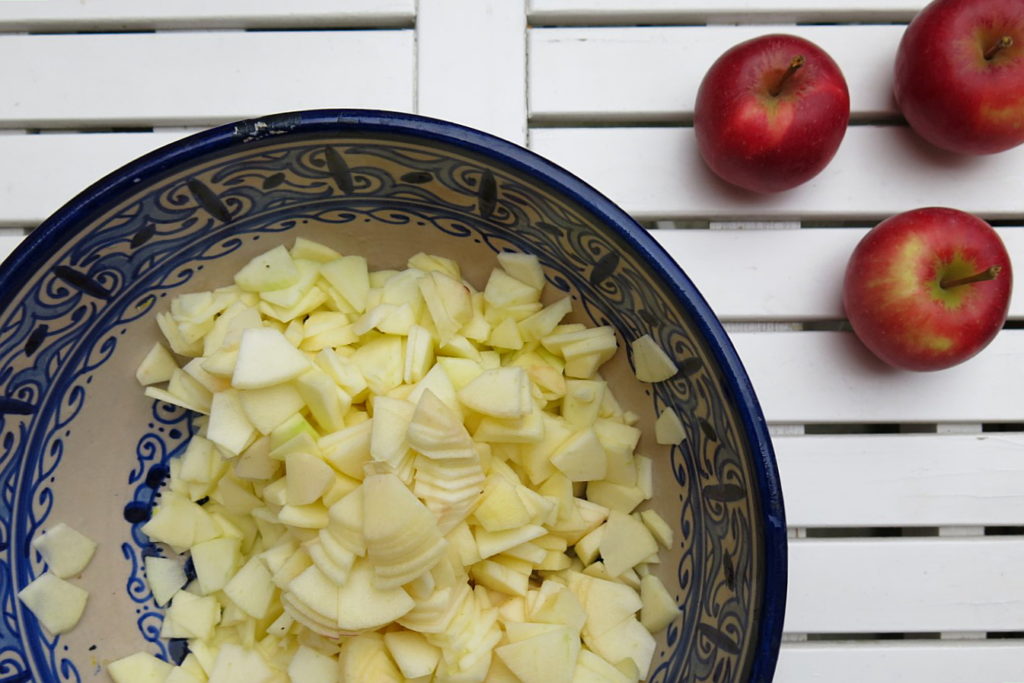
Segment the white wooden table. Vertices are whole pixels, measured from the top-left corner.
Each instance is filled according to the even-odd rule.
[[[1007,327],[982,355],[950,371],[921,375],[886,371],[843,328],[839,292],[845,260],[859,237],[882,217],[919,206],[943,204],[971,211],[996,222],[1024,278],[1024,148],[988,158],[954,158],[927,147],[902,124],[891,99],[891,66],[900,33],[924,0],[176,0],[0,0],[0,258],[6,255],[36,224],[88,183],[136,156],[201,128],[246,117],[301,108],[370,107],[418,112],[475,126],[528,146],[591,182],[651,229],[698,285],[727,327],[753,379],[775,436],[790,525],[790,587],[785,639],[776,680],[786,683],[1003,683],[1024,680],[1024,294],[1018,290]],[[851,126],[836,159],[817,179],[784,195],[752,200],[712,180],[697,156],[691,125],[695,90],[705,70],[723,50],[744,38],[779,30],[807,36],[830,52],[848,77],[853,110]]]

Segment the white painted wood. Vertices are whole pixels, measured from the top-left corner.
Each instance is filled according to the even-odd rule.
[[[678,121],[691,120],[698,87],[713,62],[726,50],[743,41],[769,33],[788,33],[802,36],[824,49],[840,66],[850,91],[853,120],[898,115],[891,92],[893,62],[904,25],[755,26],[600,28],[537,29],[530,31],[530,113],[535,120],[570,120]]]
[[[0,226],[35,226],[79,192],[108,173],[154,149],[186,136],[186,132],[170,133],[112,133],[24,135],[0,135]]]
[[[415,13],[415,0],[289,0],[285,2],[274,0],[176,0],[172,2],[157,0],[5,0],[0,3],[0,31],[126,30],[194,28],[239,28],[376,27],[410,25]]]
[[[1024,330],[1003,330],[986,349],[965,363],[939,372],[917,373],[890,368],[872,355],[851,333],[810,331],[765,333],[733,333],[731,338],[750,376],[767,419],[773,423],[816,423],[1007,422],[1019,421],[1024,400]]]
[[[869,22],[908,21],[926,4],[928,0],[845,0],[830,2],[814,0],[531,0],[530,15],[532,24],[580,24],[681,23],[802,22],[843,21],[852,22]]]
[[[708,170],[697,151],[692,129],[668,127],[642,128],[532,128],[530,148],[580,176],[636,217],[645,220],[681,218],[742,219],[847,219],[874,220],[908,209],[942,203],[991,218],[1016,218],[1023,212],[1016,188],[1024,187],[1024,147],[985,157],[963,157],[942,152],[922,141],[909,128],[898,126],[851,126],[835,158],[819,176],[790,191],[767,196],[742,191],[721,181]]]
[[[523,145],[526,137],[526,19],[525,0],[503,0],[499,2],[481,2],[477,0],[419,0],[417,22],[417,96],[419,113],[475,127]]]
[[[1024,645],[1017,639],[1009,641],[989,641],[981,643],[913,642],[859,643],[829,643],[819,642],[784,644],[781,651],[775,679],[779,683],[929,683],[1004,683],[1023,680]]]
[[[841,300],[846,264],[855,246],[869,229],[865,228],[813,228],[815,229],[762,231],[744,230],[655,230],[650,233],[668,252],[694,282],[719,317],[728,321],[838,320],[844,317]],[[996,228],[1008,249],[1015,272],[1024,273],[1024,229],[1018,227]],[[1015,278],[1010,313],[1012,319],[1024,319],[1024,278]]]
[[[413,107],[413,31],[404,30],[330,32],[175,32],[165,33],[61,35],[0,35],[0,64],[18,64],[18,68],[0,68],[0,126],[26,128],[101,126],[205,125],[302,108],[349,107],[375,107],[410,111]]]
[[[898,527],[950,525],[949,529],[974,528],[978,525],[999,526],[1024,525],[1024,432],[975,434],[971,435],[902,434],[898,435],[814,435],[773,437],[786,503],[787,524],[797,527]]]
[[[23,231],[10,229],[0,229],[0,264],[4,261],[21,241],[24,239]]]
[[[989,537],[958,539],[910,538],[888,539],[794,539],[789,542],[789,586],[785,630],[812,633],[860,633],[957,631],[1016,631],[1024,628],[1024,539]]]

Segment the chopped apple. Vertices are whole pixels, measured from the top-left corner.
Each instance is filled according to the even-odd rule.
[[[138,652],[113,661],[106,665],[107,673],[115,683],[164,683],[173,670],[174,666],[146,652]]]
[[[366,259],[360,256],[346,256],[323,264],[320,271],[322,276],[330,283],[332,287],[342,295],[355,312],[360,313],[366,310],[367,297],[369,290],[369,279],[367,263]]]
[[[235,276],[235,283],[244,290],[258,292],[282,289],[295,283],[299,277],[299,272],[294,261],[285,247],[281,245],[255,257],[240,270]]]
[[[287,492],[287,501],[289,505],[298,506],[307,505],[319,499],[331,487],[335,480],[335,472],[324,460],[317,456],[309,453],[299,451],[291,453],[286,456]]]
[[[499,264],[506,273],[523,283],[536,290],[542,290],[545,285],[545,278],[543,270],[537,257],[532,254],[509,252],[501,252],[497,257]]]
[[[661,631],[678,617],[680,610],[672,596],[658,577],[653,574],[649,574],[640,580],[640,593],[643,604],[640,613],[640,621],[649,632],[654,633]]]
[[[287,672],[290,680],[305,683],[335,683],[338,679],[338,661],[335,657],[331,657],[304,645],[299,645],[288,666]]]
[[[638,380],[645,382],[656,382],[663,381],[675,375],[678,369],[673,361],[649,334],[645,334],[631,342],[631,348],[634,368],[634,372]]]
[[[533,404],[528,375],[521,367],[509,366],[485,371],[457,392],[459,400],[469,408],[479,413],[499,418],[521,418],[532,410]]]
[[[186,585],[187,579],[182,564],[174,559],[152,556],[147,556],[144,561],[146,580],[157,605],[162,607],[167,605],[176,592]]]
[[[304,407],[305,403],[298,390],[290,382],[286,382],[261,388],[238,391],[238,397],[243,412],[250,423],[262,434],[269,434],[277,427]]]
[[[59,635],[72,629],[80,620],[85,608],[88,597],[87,591],[58,577],[50,572],[45,572],[18,592],[18,598],[33,614],[44,628],[53,635]]]
[[[666,407],[659,415],[655,423],[655,434],[657,443],[664,445],[676,445],[682,442],[686,437],[685,429],[677,413],[671,407]]]
[[[658,547],[657,543],[644,524],[628,514],[612,509],[604,528],[599,547],[605,566],[611,575],[618,576],[630,568],[642,562],[652,554],[657,553]]]
[[[195,568],[200,592],[205,596],[224,588],[237,569],[240,558],[240,544],[237,538],[222,537],[203,542],[195,545],[191,548],[191,557]]]
[[[47,564],[49,571],[59,578],[67,578],[81,573],[89,563],[92,558],[97,546],[96,542],[60,521],[43,534],[33,539],[30,546],[39,553]]]
[[[547,683],[551,681],[571,681],[580,647],[579,636],[567,627],[562,626],[520,641],[497,647],[494,652],[523,683]]]
[[[178,367],[177,363],[169,351],[160,343],[156,342],[140,363],[136,372],[136,377],[139,383],[144,386],[168,381]]]
[[[237,389],[257,389],[276,385],[291,380],[307,370],[310,366],[310,362],[304,353],[291,344],[280,331],[269,327],[245,329],[242,333],[231,384]]]
[[[429,643],[422,634],[412,631],[394,631],[383,634],[384,642],[392,658],[396,663],[403,676],[410,679],[430,676],[436,668],[441,655],[440,649]]]

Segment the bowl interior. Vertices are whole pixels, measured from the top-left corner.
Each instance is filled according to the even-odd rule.
[[[171,655],[159,635],[160,614],[143,580],[142,557],[152,549],[139,528],[152,505],[168,459],[181,451],[194,426],[191,413],[143,398],[134,369],[160,333],[153,317],[177,294],[223,286],[250,257],[301,235],[367,258],[372,268],[400,268],[418,251],[457,259],[465,278],[481,289],[501,250],[537,254],[547,274],[549,296],[571,294],[575,320],[615,327],[621,348],[603,372],[623,406],[638,413],[643,434],[638,451],[654,458],[656,509],[675,526],[675,547],[665,552],[658,573],[677,600],[683,615],[660,636],[650,680],[747,681],[772,670],[777,651],[784,583],[784,523],[770,446],[753,394],[719,325],[684,275],[625,214],[571,176],[519,148],[465,129],[413,117],[370,113],[308,112],[216,129],[144,158],[91,188],[42,226],[6,263],[0,276],[0,400],[3,560],[2,676],[24,674],[33,680],[64,680],[73,669],[83,679],[104,678],[98,665],[142,648]],[[90,604],[79,627],[56,640],[46,635],[13,595],[44,568],[29,544],[38,531],[63,520],[101,542],[100,550],[78,583],[90,591]],[[649,385],[634,380],[625,343],[647,332],[673,355],[681,371],[665,382]],[[667,405],[682,416],[688,439],[676,447],[655,443],[653,419]]]

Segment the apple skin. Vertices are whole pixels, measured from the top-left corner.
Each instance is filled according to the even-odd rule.
[[[800,185],[819,173],[833,158],[846,132],[850,109],[847,84],[838,66],[821,48],[799,36],[772,34],[748,40],[729,49],[710,67],[699,87],[695,105],[694,128],[700,154],[709,167],[720,177],[737,186],[760,193],[774,193]],[[804,62],[779,85],[794,59],[801,56]]]
[[[951,208],[929,207],[901,213],[879,223],[857,244],[847,266],[843,288],[843,305],[855,333],[872,352],[891,365],[909,370],[930,371],[947,368],[971,358],[992,341],[1006,320],[1012,286],[1011,262],[1001,239],[988,223],[970,214]],[[939,282],[969,277],[993,267],[1000,269],[992,279],[943,288]]]
[[[937,0],[924,8],[908,26],[899,45],[895,62],[894,93],[897,104],[912,128],[922,137],[936,146],[956,153],[977,155],[1001,152],[1024,142],[1024,4],[1018,0]],[[1014,41],[1011,46],[1000,49],[988,60],[984,56],[1005,35]]]

